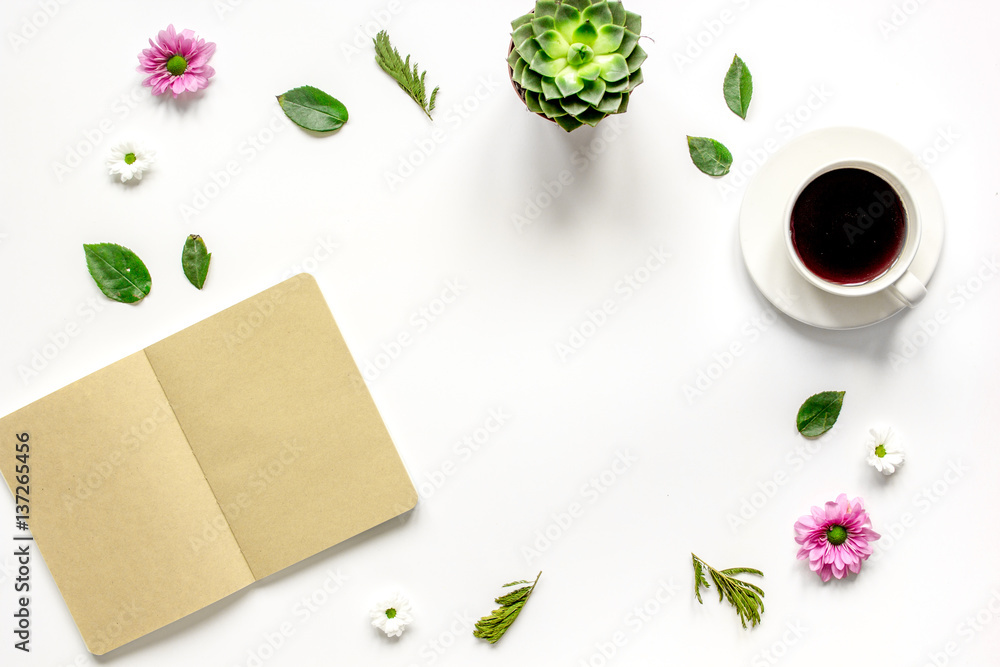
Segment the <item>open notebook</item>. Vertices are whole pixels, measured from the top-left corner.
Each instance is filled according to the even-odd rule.
[[[303,273],[84,378],[0,420],[0,470],[13,493],[16,435],[26,433],[30,439],[30,530],[91,653],[102,654],[198,610],[254,582],[412,509],[418,497],[314,278]]]

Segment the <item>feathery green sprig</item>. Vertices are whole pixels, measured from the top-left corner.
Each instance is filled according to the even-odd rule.
[[[383,30],[378,33],[374,39],[377,64],[388,74],[394,78],[398,84],[423,110],[427,116],[433,120],[431,114],[434,109],[439,87],[435,87],[431,94],[429,102],[426,97],[425,81],[426,71],[420,73],[416,62],[410,69],[410,56],[407,55],[404,62],[396,48],[392,46],[387,32]]]
[[[534,589],[541,575],[540,571],[534,583],[524,580],[511,582],[503,585],[504,588],[522,584],[531,584],[517,589],[495,599],[496,603],[502,605],[488,616],[482,617],[475,625],[473,636],[484,639],[493,644],[499,641],[518,616]]]
[[[699,603],[703,603],[700,591],[701,587],[710,588],[709,582],[705,575],[706,568],[717,589],[720,603],[724,598],[735,607],[744,628],[747,628],[747,621],[752,626],[759,624],[764,607],[762,599],[765,593],[760,587],[735,578],[739,574],[751,574],[763,577],[763,573],[759,570],[751,568],[735,568],[725,569],[720,571],[716,570],[692,553],[692,559],[695,577],[695,592]]]

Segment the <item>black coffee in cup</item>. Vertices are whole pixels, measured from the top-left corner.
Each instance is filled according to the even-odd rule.
[[[840,168],[822,174],[809,183],[797,198],[792,210],[790,224],[793,247],[806,268],[821,279],[843,285],[855,285],[870,282],[887,272],[897,260],[904,246],[906,235],[906,215],[904,206],[897,192],[881,177],[864,169]]]

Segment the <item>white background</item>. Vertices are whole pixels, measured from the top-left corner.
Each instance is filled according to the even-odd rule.
[[[644,16],[645,80],[622,119],[569,134],[523,110],[506,77],[509,21],[530,8],[526,2],[194,2],[17,1],[0,8],[0,82],[5,96],[0,127],[0,413],[5,414],[307,268],[316,276],[358,363],[363,367],[403,333],[411,340],[368,384],[422,498],[412,515],[349,541],[98,660],[89,656],[42,560],[34,560],[32,654],[12,650],[12,549],[0,544],[0,657],[13,665],[255,665],[358,665],[800,665],[993,665],[1000,650],[1000,601],[996,414],[1000,280],[987,266],[1000,250],[996,35],[1000,9],[992,2],[723,0],[704,3],[630,2]],[[753,155],[816,128],[847,125],[880,130],[924,157],[948,213],[944,253],[921,307],[858,331],[824,332],[775,315],[750,282],[740,256],[736,222]],[[824,584],[796,556],[792,522],[840,492],[863,496],[885,547],[854,579]],[[152,98],[135,69],[137,53],[170,22],[218,43],[211,86],[193,99]],[[743,631],[733,610],[710,595],[700,607],[692,595],[691,551],[717,567],[752,566],[765,571],[766,612],[759,628]],[[155,280],[151,296],[135,307],[106,301],[87,274],[81,243],[125,244],[143,257]],[[368,37],[381,22],[441,90],[433,124],[374,64]],[[311,136],[282,117],[273,96],[308,83],[344,101],[352,118],[336,136]],[[466,620],[487,614],[502,582],[536,575],[545,573],[518,623],[495,648],[473,638]],[[847,390],[839,424],[803,458],[793,416],[803,399],[821,390]],[[159,154],[154,169],[134,188],[108,178],[103,161],[112,143],[125,139],[143,140]],[[886,481],[864,463],[863,441],[877,424],[896,428],[909,456],[902,471]],[[367,624],[368,607],[395,590],[410,596],[416,620],[399,641],[388,640]],[[737,156],[733,173],[718,181],[697,172],[686,153],[685,134],[716,136]],[[726,109],[720,86],[735,51],[754,72],[755,95],[746,122]],[[202,234],[214,256],[206,288],[199,293],[183,278],[178,259],[187,234]],[[562,359],[556,350],[609,298],[616,310],[576,353]],[[653,247],[671,256],[630,299],[615,285],[643,266]],[[485,425],[493,410],[510,416],[475,453],[456,446]],[[607,486],[593,485],[622,452],[636,459]],[[5,493],[0,503],[1,541],[13,537],[13,503]],[[574,182],[552,201],[542,194],[564,169]],[[715,376],[701,396],[684,396],[701,372]],[[232,160],[240,170],[220,189],[212,181]],[[735,342],[744,350],[723,369],[716,360]],[[441,292],[457,281],[461,294],[441,311]],[[940,310],[946,321],[928,336],[920,328]],[[322,592],[331,572],[347,578],[333,594]],[[576,502],[582,510],[567,528],[556,522]],[[426,328],[417,322],[428,307],[440,313]]]

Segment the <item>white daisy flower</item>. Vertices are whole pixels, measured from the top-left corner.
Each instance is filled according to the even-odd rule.
[[[873,428],[869,430],[870,436],[866,444],[867,455],[867,463],[886,476],[893,474],[904,462],[905,454],[898,446],[896,437],[891,428],[879,430]]]
[[[125,141],[112,147],[106,162],[110,175],[118,175],[123,183],[132,179],[141,180],[144,171],[152,165],[155,159],[155,153],[144,146],[135,142]]]
[[[400,637],[407,625],[412,622],[411,607],[409,600],[398,593],[371,609],[370,614],[372,625],[380,629],[389,637]]]

